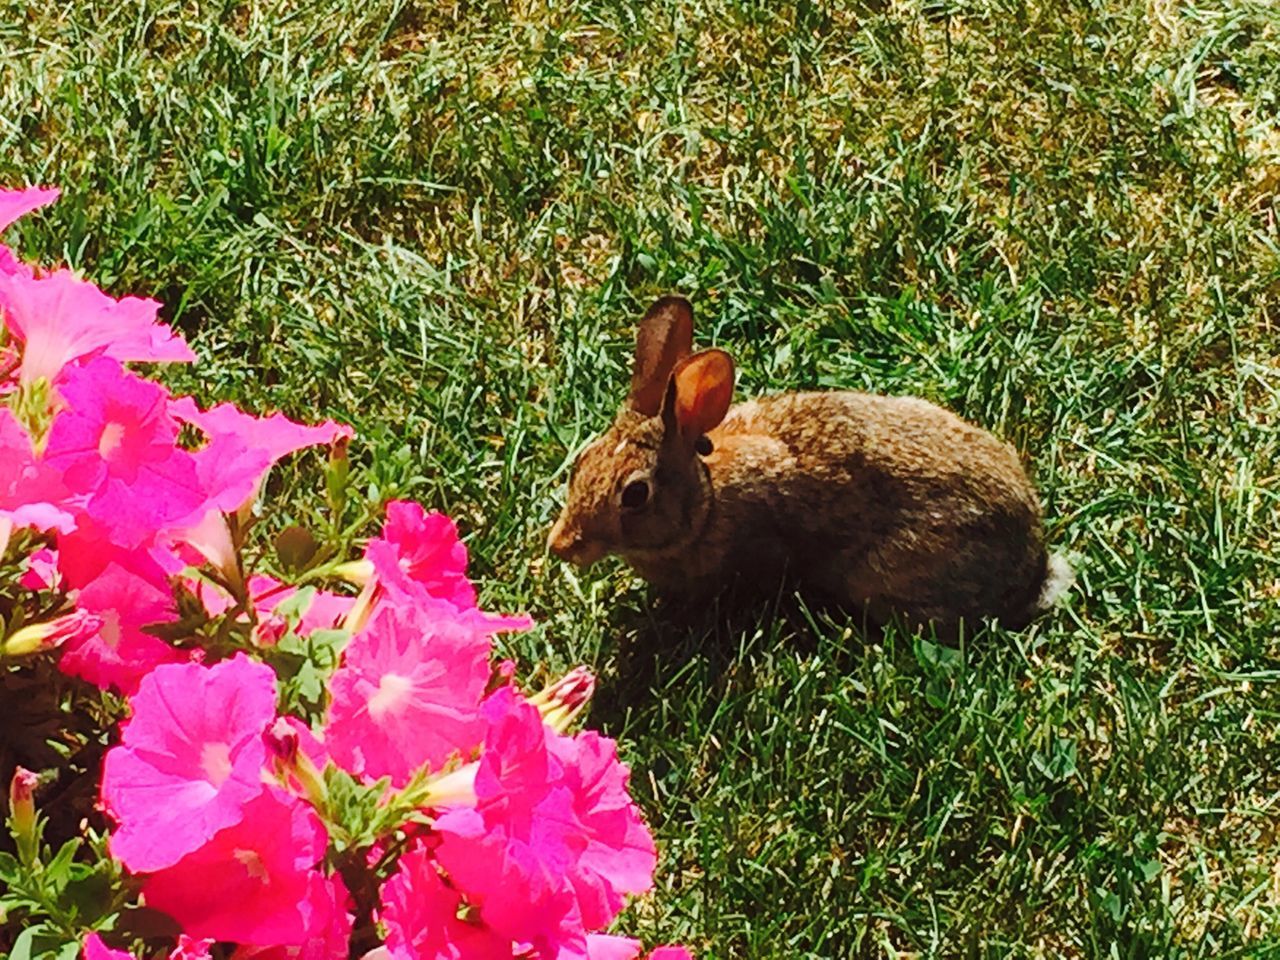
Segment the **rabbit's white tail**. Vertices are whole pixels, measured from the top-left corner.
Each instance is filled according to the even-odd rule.
[[[1061,552],[1049,555],[1046,573],[1036,605],[1037,612],[1045,612],[1055,606],[1071,588],[1075,581],[1075,573],[1067,556]]]

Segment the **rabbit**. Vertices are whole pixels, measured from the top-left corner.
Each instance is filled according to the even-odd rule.
[[[547,549],[557,557],[585,567],[607,555],[618,555],[660,594],[689,598],[719,593],[736,576],[767,590],[792,577],[800,590],[853,609],[879,625],[894,617],[945,632],[987,616],[1018,630],[1049,608],[1070,585],[1070,565],[1047,552],[1039,500],[1012,446],[926,400],[846,391],[784,393],[732,405],[735,362],[720,348],[693,352],[693,311],[687,299],[670,296],[657,300],[639,323],[630,393],[611,427],[582,451],[572,469],[567,502],[550,532]]]

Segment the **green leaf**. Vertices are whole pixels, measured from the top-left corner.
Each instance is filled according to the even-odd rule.
[[[276,605],[275,612],[282,617],[294,622],[301,618],[309,608],[316,592],[316,588],[312,586],[303,586],[294,594]]]
[[[22,868],[17,859],[10,854],[4,852],[0,852],[0,881],[4,881],[5,885],[10,885],[16,882],[21,875]]]
[[[37,935],[44,932],[45,928],[44,924],[36,924],[27,927],[20,932],[15,940],[9,955],[9,960],[31,960],[33,943]]]
[[[1162,872],[1162,865],[1159,860],[1151,859],[1153,860],[1139,860],[1134,863],[1140,872],[1144,880],[1149,882],[1155,879]]]
[[[72,838],[62,845],[56,854],[45,867],[44,874],[55,890],[61,890],[70,878],[70,869],[75,855],[81,844],[81,840],[77,838]]]

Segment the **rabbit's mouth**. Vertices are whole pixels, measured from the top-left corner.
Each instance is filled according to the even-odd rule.
[[[581,567],[587,567],[604,557],[608,551],[606,547],[598,541],[588,539],[578,530],[569,526],[562,517],[555,522],[548,539],[548,550],[555,556]]]

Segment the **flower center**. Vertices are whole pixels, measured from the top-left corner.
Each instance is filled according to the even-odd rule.
[[[232,770],[229,744],[222,742],[206,742],[202,747],[200,763],[206,779],[216,788],[220,788],[229,776]]]
[[[103,622],[98,634],[111,650],[117,650],[121,639],[121,626],[118,612],[114,610],[104,610],[99,615]]]
[[[233,856],[246,870],[250,878],[262,881],[264,885],[270,884],[270,876],[265,864],[257,851],[237,848],[233,850]]]
[[[109,459],[121,445],[125,432],[125,428],[123,424],[109,420],[104,426],[99,440],[98,449],[100,456],[105,459]]]
[[[413,683],[409,677],[393,673],[387,673],[382,676],[377,690],[368,700],[369,713],[376,723],[386,715],[399,713],[407,703]]]

